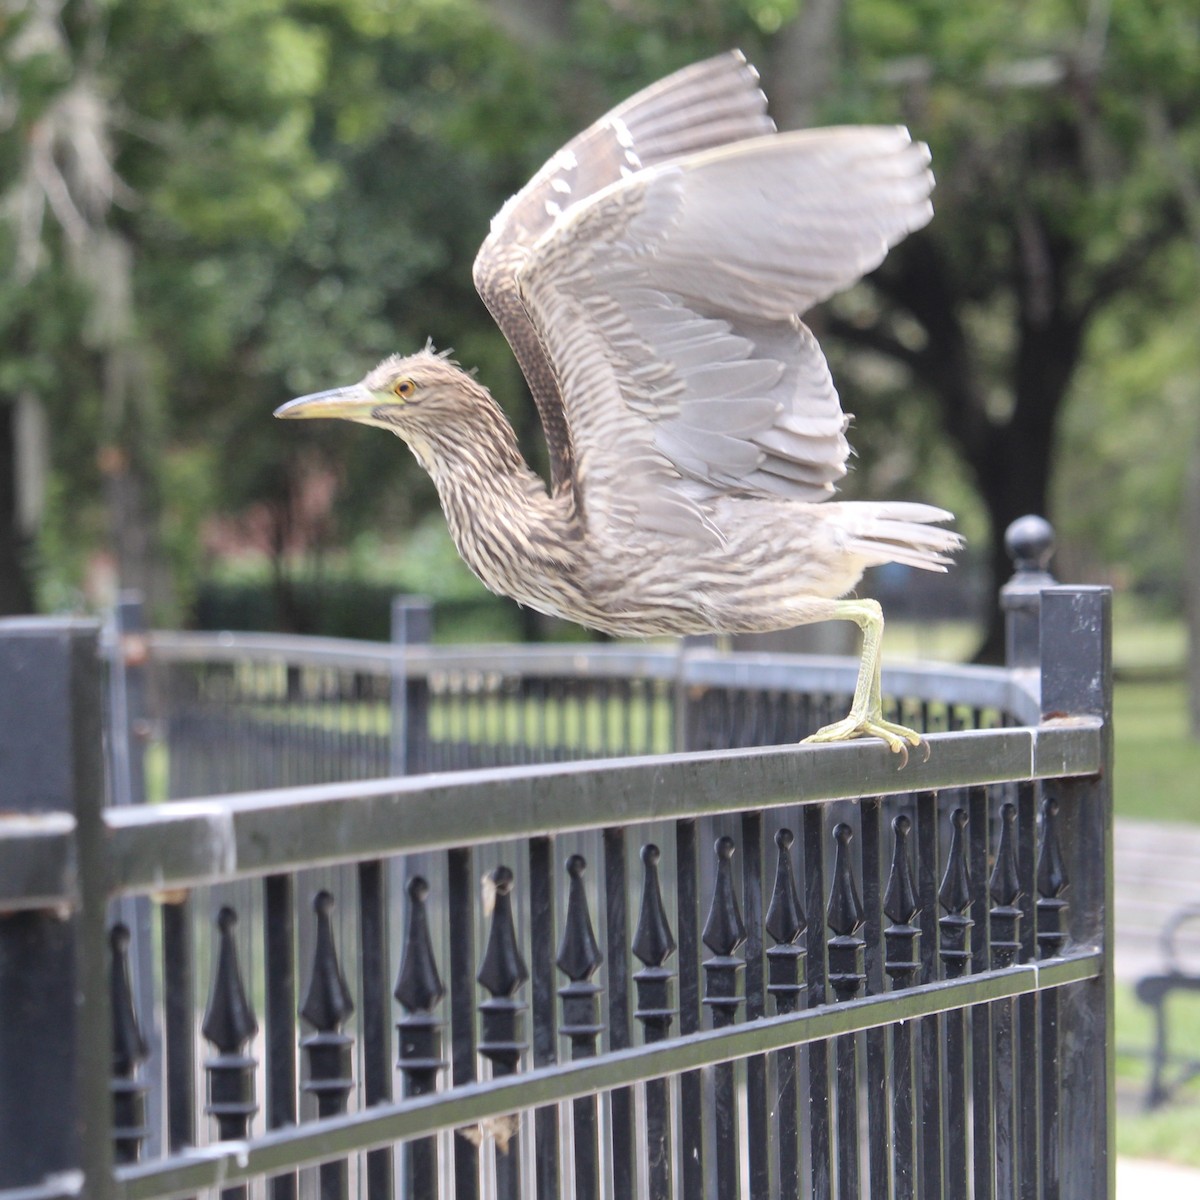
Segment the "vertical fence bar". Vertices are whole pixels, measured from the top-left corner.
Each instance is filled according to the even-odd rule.
[[[750,1021],[761,1019],[765,1014],[766,999],[763,948],[763,872],[762,849],[763,821],[761,812],[746,812],[741,820],[742,864],[742,901],[746,933],[745,948],[745,1020]],[[767,1196],[770,1190],[771,1149],[774,1140],[773,1131],[768,1122],[767,1087],[767,1062],[765,1056],[757,1055],[746,1060],[747,1139],[751,1150],[749,1158],[749,1187],[751,1196]]]
[[[943,1193],[943,1163],[942,1130],[943,1125],[942,1022],[938,1015],[921,1019],[918,1052],[920,1065],[921,1119],[919,1134],[921,1169],[920,1193],[925,1200],[941,1200]],[[938,806],[936,793],[922,792],[917,795],[917,883],[918,887],[921,966],[921,983],[933,983],[938,977]]]
[[[971,1008],[972,1085],[972,1171],[975,1200],[993,1200],[994,1184],[991,1005],[979,1004]],[[990,909],[988,891],[989,859],[989,797],[987,787],[975,786],[968,789],[969,877],[971,881],[972,956],[971,973],[986,971],[990,964]]]
[[[884,992],[884,951],[882,931],[882,908],[881,801],[875,797],[860,802],[862,859],[866,989],[868,994],[879,995]],[[866,1090],[865,1101],[867,1116],[869,1184],[870,1195],[887,1196],[889,1188],[889,1162],[887,1029],[880,1025],[865,1031],[866,1057]]]
[[[1061,1130],[1060,1126],[1061,1070],[1059,1027],[1059,1002],[1057,989],[1049,989],[1041,995],[1040,1031],[1042,1149],[1042,1200],[1059,1200],[1061,1192]],[[1067,901],[1061,897],[1068,883],[1057,831],[1059,805],[1055,798],[1045,798],[1042,805],[1041,847],[1037,868],[1037,888],[1039,895],[1036,906],[1038,958],[1050,959],[1060,954],[1066,939],[1064,920]]]
[[[643,1025],[645,1043],[650,1044],[668,1038],[674,1014],[671,1004],[671,970],[664,965],[676,947],[662,900],[658,871],[661,854],[658,846],[651,843],[642,847],[643,887],[638,922],[632,947],[634,955],[645,965],[634,975],[638,1004],[635,1016]],[[646,1183],[649,1200],[670,1200],[672,1171],[670,1094],[668,1079],[658,1078],[645,1083],[646,1129]]]
[[[611,1050],[625,1049],[631,1045],[631,1035],[627,914],[626,909],[627,880],[624,829],[610,826],[603,831],[605,890],[605,920],[609,1046]],[[619,1200],[633,1197],[635,1134],[632,1088],[615,1088],[610,1095],[613,1194]]]
[[[170,1153],[178,1153],[194,1144],[196,1133],[195,1108],[194,1005],[194,960],[192,926],[192,904],[187,892],[166,897],[160,907],[162,939],[162,969],[165,982],[163,1003],[167,1146]]]
[[[514,884],[513,871],[506,866],[499,866],[488,875],[494,900],[488,944],[477,978],[490,997],[479,1005],[481,1019],[480,1054],[491,1062],[493,1078],[503,1078],[516,1073],[526,1044],[521,1039],[521,1013],[525,1007],[515,994],[528,978],[528,970],[519,950],[512,908],[511,894]],[[498,1200],[522,1200],[519,1116],[513,1115],[493,1122],[492,1129],[496,1146],[495,1163],[496,1193]]]
[[[258,1109],[254,1094],[256,1060],[244,1049],[258,1031],[257,1020],[245,994],[233,933],[238,919],[234,910],[226,905],[217,913],[218,958],[211,994],[202,1025],[202,1034],[218,1051],[203,1063],[208,1076],[209,1101],[204,1111],[216,1121],[219,1141],[242,1140],[248,1135],[250,1120]],[[248,1200],[248,1185],[240,1184],[221,1190],[222,1200]]]
[[[349,1094],[354,1086],[352,1071],[353,1038],[341,1028],[354,1010],[354,1005],[336,953],[331,918],[334,902],[332,894],[322,889],[314,898],[313,905],[317,926],[310,982],[300,1014],[315,1030],[301,1039],[300,1046],[308,1059],[309,1069],[304,1091],[316,1098],[319,1119],[345,1113]],[[321,1200],[347,1200],[349,1189],[347,1160],[341,1159],[322,1163],[319,1167]]]
[[[782,828],[775,835],[777,854],[775,881],[765,920],[765,927],[775,943],[766,952],[769,965],[768,992],[774,997],[776,1014],[784,1015],[800,1011],[806,986],[803,976],[806,951],[800,940],[808,923],[796,883],[791,856],[794,835],[790,829]],[[798,1094],[798,1052],[794,1047],[777,1051],[775,1058],[777,1098],[776,1103],[779,1165],[778,1174],[778,1193],[782,1197],[798,1196],[800,1192],[800,1162]]]
[[[266,1120],[267,1129],[278,1129],[297,1123],[295,948],[292,876],[285,874],[267,876],[263,882],[264,977],[267,984],[265,996]],[[269,1180],[268,1192],[272,1200],[294,1200],[297,1194],[296,1172],[286,1172]]]
[[[458,848],[447,851],[448,920],[454,935],[450,939],[450,1000],[452,1055],[452,1084],[456,1087],[476,1082],[476,1049],[473,981],[475,955],[474,872],[471,848]],[[479,1193],[479,1156],[476,1144],[460,1131],[453,1137],[455,1200],[477,1200]]]
[[[970,943],[971,920],[967,915],[971,898],[965,841],[968,815],[965,809],[956,808],[951,817],[952,832],[945,870],[939,891],[939,901],[946,914],[939,921],[941,937],[939,950],[945,979],[957,979],[967,973],[971,958]],[[946,1043],[946,1185],[949,1196],[966,1196],[968,1192],[968,1113],[966,1080],[967,1066],[967,1010],[960,1007],[945,1013]]]
[[[714,957],[704,960],[705,984],[704,1004],[710,1008],[713,1029],[724,1028],[734,1023],[741,1000],[737,993],[738,975],[745,965],[734,953],[745,942],[746,932],[731,877],[731,862],[735,847],[732,837],[721,836],[714,845],[717,868],[711,905],[701,938]],[[740,1161],[738,1151],[738,1117],[733,1063],[725,1062],[712,1067],[715,1132],[715,1179],[717,1200],[737,1200],[740,1177]]]
[[[144,750],[148,732],[146,721],[146,672],[148,656],[144,611],[141,594],[135,591],[122,591],[113,610],[113,632],[116,644],[112,647],[109,685],[111,736],[110,759],[112,766],[112,801],[117,804],[140,804],[146,801]]]
[[[1061,1107],[1062,1160],[1061,1177],[1068,1197],[1112,1197],[1115,1193],[1115,1119],[1113,1010],[1112,733],[1111,593],[1108,588],[1054,587],[1042,593],[1042,713],[1088,715],[1102,718],[1104,766],[1090,779],[1061,781],[1057,798],[1065,870],[1071,881],[1070,941],[1103,947],[1104,972],[1101,978],[1061,990],[1059,1000],[1062,1076]]]
[[[1016,1043],[1017,1093],[1021,1100],[1017,1108],[1018,1192],[1023,1197],[1036,1197],[1041,1174],[1039,1065],[1038,1016],[1041,993],[1030,993],[1020,996],[1016,1003]],[[1019,930],[1019,962],[1027,964],[1036,960],[1036,927],[1035,918],[1036,884],[1036,784],[1032,782],[1017,783],[1017,866],[1020,891],[1017,904],[1022,914]]]
[[[388,1101],[392,1097],[391,1054],[389,1032],[390,1006],[388,1002],[387,939],[388,892],[384,864],[377,859],[358,864],[358,885],[361,1009],[360,1032],[363,1051],[363,1101],[367,1108]],[[391,1200],[393,1192],[393,1155],[389,1147],[367,1151],[365,1168],[366,1200]]]
[[[112,1040],[112,1077],[110,1088],[112,1093],[114,1162],[121,1164],[138,1162],[142,1144],[147,1137],[145,1095],[148,1089],[137,1077],[137,1069],[148,1058],[148,1050],[141,1031],[134,1003],[128,956],[130,933],[126,926],[117,923],[110,932],[110,1002],[113,1021]]]
[[[428,691],[423,680],[409,680],[406,648],[415,645],[427,645],[432,639],[432,605],[425,596],[393,596],[391,611],[391,641],[398,651],[393,663],[391,695],[391,747],[390,770],[395,775],[410,774],[429,769],[428,740]]]
[[[1016,1086],[1014,1041],[1016,1034],[1016,1004],[1012,998],[993,1003],[995,1141],[996,1163],[996,1193],[998,1200],[1016,1200],[1019,1150],[1016,1105]],[[1020,889],[1016,853],[1016,805],[1006,801],[1001,808],[1002,825],[994,870],[989,884],[994,903],[990,911],[991,943],[991,969],[1003,969],[1015,963],[1020,952],[1019,929],[1022,913],[1016,903]]]
[[[884,901],[884,910],[891,922],[884,932],[886,951],[885,969],[892,982],[892,990],[902,990],[913,985],[920,970],[917,942],[921,931],[912,923],[920,908],[912,877],[907,841],[913,824],[906,814],[898,814],[893,820],[893,856]],[[916,1195],[918,1168],[915,1114],[913,1021],[897,1021],[891,1025],[893,1073],[893,1140],[892,1175],[894,1200],[912,1200]]]
[[[829,982],[839,1003],[854,1000],[866,979],[863,973],[863,940],[857,935],[863,924],[864,913],[855,882],[849,846],[853,835],[851,827],[842,821],[834,829],[836,847],[825,922],[834,934],[828,941]],[[859,1200],[858,1078],[857,1034],[845,1034],[835,1039],[837,1074],[837,1137],[838,1193],[840,1200]]]
[[[113,610],[113,644],[110,648],[108,673],[110,792],[111,805],[146,803],[145,751],[151,728],[147,716],[147,683],[149,656],[142,596],[138,591],[128,590],[120,592]],[[114,904],[131,934],[128,952],[132,985],[136,990],[136,1006],[148,1031],[145,1078],[159,1078],[162,1070],[162,1046],[156,1026],[154,954],[152,903],[148,896],[120,897]],[[162,1143],[162,1104],[154,1104],[147,1113],[147,1154],[159,1154]]]
[[[108,839],[103,820],[104,777],[102,679],[96,627],[87,625],[74,631],[69,641],[69,733],[65,744],[75,790],[72,806],[76,819],[75,862],[80,904],[75,923],[76,942],[74,954],[77,974],[73,996],[76,1006],[76,1081],[78,1135],[88,1200],[102,1200],[111,1194],[113,1157],[111,1099],[108,1086],[112,1058],[110,998],[106,969]]]
[[[529,889],[532,1044],[533,1066],[538,1067],[552,1065],[557,1059],[553,954],[554,936],[553,867],[552,861],[553,843],[550,837],[529,838]],[[558,1194],[558,1120],[556,1107],[546,1106],[536,1110],[534,1115],[535,1163],[535,1189],[537,1200],[548,1200]]]
[[[700,1030],[701,999],[699,975],[698,854],[696,821],[687,819],[676,821],[676,861],[678,917],[680,1034],[685,1037]],[[682,1184],[681,1195],[687,1197],[704,1195],[705,1177],[701,1077],[697,1070],[680,1074],[680,1151]]]
[[[805,866],[805,908],[811,914],[822,914],[822,919],[815,916],[808,922],[806,963],[808,1003],[811,1008],[826,1003],[827,993],[826,945],[823,916],[826,902],[824,876],[824,805],[806,805],[802,814]],[[810,1170],[812,1200],[830,1200],[833,1180],[829,1064],[829,1043],[823,1039],[808,1045]]]
[[[556,964],[570,982],[559,990],[563,1017],[560,1031],[570,1040],[572,1061],[596,1056],[596,1039],[604,1028],[599,1021],[598,1000],[601,988],[591,979],[603,959],[594,935],[583,883],[586,860],[575,853],[567,861],[566,868],[570,882],[566,916]],[[572,1101],[574,1164],[573,1200],[596,1200],[599,1195],[599,1173],[597,1127],[597,1096],[583,1096]]]
[[[407,892],[409,900],[403,955],[393,995],[405,1011],[397,1025],[400,1069],[404,1077],[405,1097],[428,1095],[436,1091],[438,1073],[446,1066],[441,1057],[441,1023],[432,1011],[443,998],[444,988],[438,972],[428,925],[426,908],[429,886],[424,878],[415,875],[408,883]],[[437,1138],[413,1139],[404,1148],[405,1200],[437,1200],[441,1193],[437,1161]],[[390,1157],[383,1162],[388,1169],[390,1190]]]

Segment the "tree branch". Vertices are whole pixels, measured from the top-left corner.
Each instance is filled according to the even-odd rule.
[[[1123,253],[1093,275],[1087,295],[1078,308],[1080,319],[1086,322],[1119,293],[1130,288],[1135,283],[1154,253],[1185,232],[1182,219],[1177,221],[1164,214],[1164,219],[1153,229],[1127,244]]]
[[[828,312],[824,317],[824,325],[830,334],[844,341],[902,363],[916,374],[921,375],[926,367],[925,352],[907,346],[877,325],[863,326]]]
[[[934,394],[944,427],[970,460],[984,451],[993,431],[976,381],[982,376],[975,370],[971,345],[958,314],[958,289],[933,237],[913,237],[891,252],[888,268],[872,276],[871,283],[880,293],[910,315],[925,331],[928,345],[918,352],[908,351],[909,365]]]

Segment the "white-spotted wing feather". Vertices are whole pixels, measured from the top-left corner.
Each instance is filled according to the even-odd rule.
[[[735,51],[689,66],[644,89],[592,125],[555,154],[498,213],[474,263],[476,288],[509,342],[528,381],[545,428],[555,489],[574,487],[574,453],[555,370],[546,360],[543,346],[516,291],[515,274],[527,260],[534,244],[565,214],[603,188],[654,165],[709,148],[770,133],[774,129],[755,70]]]
[[[847,461],[846,422],[822,352],[798,315],[879,265],[889,246],[930,219],[928,151],[893,127],[856,127],[759,137],[643,170],[572,207],[539,239],[518,278],[524,303],[558,378],[579,468],[578,483],[587,521],[609,522],[614,534],[624,527],[668,530],[701,539],[721,536],[708,519],[705,499],[729,494],[817,501],[829,496]]]

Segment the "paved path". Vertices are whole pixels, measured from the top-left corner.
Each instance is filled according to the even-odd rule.
[[[1196,1200],[1200,1195],[1200,1170],[1157,1161],[1129,1159],[1118,1157],[1116,1173],[1116,1200]]]
[[[1148,972],[1160,970],[1164,966],[1160,935],[1164,922],[1183,904],[1200,903],[1200,827],[1121,819],[1116,822],[1114,834],[1114,868],[1115,974],[1121,980],[1130,984]],[[1200,1170],[1154,1161],[1117,1158],[1117,1200],[1200,1200]],[[1186,968],[1200,970],[1200,922],[1193,922],[1183,931],[1177,945]]]
[[[1185,903],[1200,903],[1200,826],[1181,825],[1121,819],[1115,823],[1114,840],[1115,897],[1114,908],[1115,934],[1115,972],[1118,979],[1130,983],[1147,973],[1163,969],[1164,961],[1159,937],[1166,920]],[[1192,921],[1182,930],[1178,945],[1185,970],[1200,971],[1200,921]]]

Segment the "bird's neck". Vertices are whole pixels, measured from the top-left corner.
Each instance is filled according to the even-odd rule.
[[[426,439],[412,439],[409,443],[435,484],[453,539],[467,563],[491,590],[514,595],[514,585],[504,566],[518,556],[537,561],[544,571],[555,572],[568,568],[579,536],[579,517],[570,493],[551,497],[543,481],[524,460],[511,424],[492,396],[472,380],[472,387],[477,393],[470,407],[470,417],[448,428],[431,431]]]
[[[481,498],[493,491],[516,491],[523,493],[536,483],[544,495],[545,487],[523,458],[513,427],[499,405],[487,390],[464,373],[459,388],[471,396],[451,421],[439,420],[416,432],[404,434],[415,455],[432,478],[444,503],[448,494],[463,493]]]

